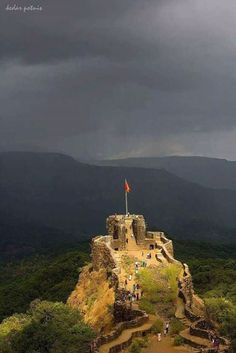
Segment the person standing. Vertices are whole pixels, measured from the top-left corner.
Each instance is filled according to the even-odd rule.
[[[167,335],[169,331],[169,322],[167,322],[165,326],[166,332]]]
[[[159,343],[161,340],[161,333],[160,331],[157,335],[157,339]]]
[[[219,352],[220,346],[220,340],[217,336],[214,341],[214,347],[216,350],[216,352]]]

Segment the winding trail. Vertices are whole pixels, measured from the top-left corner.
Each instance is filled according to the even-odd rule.
[[[196,351],[193,348],[184,346],[173,346],[173,340],[170,336],[164,337],[159,343],[156,336],[152,336],[150,339],[147,349],[146,347],[142,352],[145,353],[192,353]]]
[[[114,347],[123,343],[125,343],[131,338],[133,334],[140,332],[148,331],[156,320],[156,316],[150,315],[148,321],[142,325],[141,326],[127,329],[124,330],[119,337],[115,339],[110,342],[103,345],[99,347],[99,353],[109,353],[110,348]]]

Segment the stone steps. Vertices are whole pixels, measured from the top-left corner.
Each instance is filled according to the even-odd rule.
[[[210,352],[211,350],[213,351],[212,343],[207,339],[192,335],[189,332],[189,328],[186,329],[182,331],[181,331],[179,335],[184,339],[185,343],[195,348],[203,348]],[[224,353],[227,348],[226,346],[222,345],[221,344],[219,352],[220,352]]]
[[[196,336],[191,335],[189,332],[189,328],[186,329],[180,332],[180,336],[183,338],[186,343],[195,348],[211,348],[211,342],[207,339]]]
[[[151,328],[156,320],[156,316],[150,315],[148,321],[142,325],[138,327],[128,328],[130,329],[125,329],[120,335],[120,336],[110,342],[103,345],[99,347],[99,353],[109,353],[117,351],[119,351],[118,347],[126,348],[132,341],[132,338],[135,337],[139,336],[146,332],[150,332]]]

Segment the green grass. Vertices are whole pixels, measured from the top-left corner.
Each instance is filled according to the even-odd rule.
[[[156,305],[151,302],[147,299],[143,297],[143,298],[140,299],[139,304],[139,308],[149,314],[155,314],[156,312]]]
[[[182,322],[176,318],[175,318],[171,320],[170,327],[170,333],[174,335],[179,334],[184,328],[184,326]]]

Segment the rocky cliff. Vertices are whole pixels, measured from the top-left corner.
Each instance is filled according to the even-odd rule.
[[[84,317],[85,322],[89,324],[98,332],[105,332],[109,331],[112,326],[113,322],[113,307],[115,300],[115,291],[113,285],[111,276],[107,273],[106,269],[103,267],[96,271],[95,272],[91,266],[85,266],[81,272],[79,281],[74,291],[73,291],[68,299],[68,304],[75,308],[79,308],[82,313]]]

